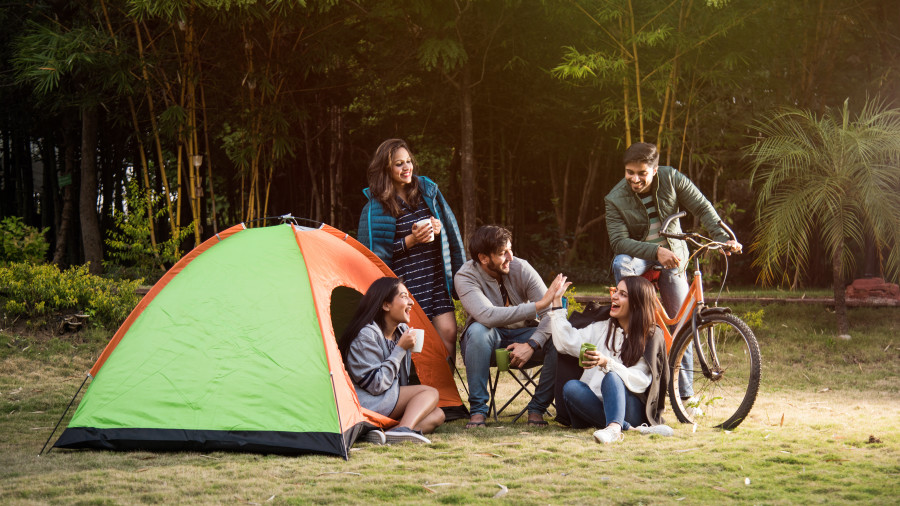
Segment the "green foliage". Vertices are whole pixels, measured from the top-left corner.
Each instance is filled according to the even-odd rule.
[[[457,41],[450,38],[437,39],[432,38],[424,41],[420,47],[419,52],[419,63],[427,70],[432,70],[438,68],[449,71],[465,64],[468,60],[468,56],[463,46]]]
[[[754,311],[751,310],[744,313],[740,316],[740,319],[753,329],[758,330],[765,327],[765,323],[763,319],[764,315],[764,307]]]
[[[44,237],[48,229],[41,230],[27,225],[19,217],[9,216],[0,221],[0,262],[25,262],[38,263],[43,262],[49,246]]]
[[[108,329],[115,329],[122,323],[141,298],[134,292],[143,280],[119,281],[90,275],[87,265],[74,266],[64,271],[51,264],[37,265],[21,262],[0,267],[0,299],[5,317],[45,318],[55,312],[80,312],[90,315],[90,324]]]
[[[139,186],[136,177],[128,181],[125,197],[128,212],[115,214],[115,227],[109,230],[106,242],[109,256],[132,277],[158,278],[166,269],[178,261],[182,255],[179,245],[193,234],[193,224],[180,229],[178,235],[154,246],[152,242],[148,207],[147,192]],[[151,197],[153,208],[159,209],[153,218],[158,222],[166,213],[162,195]]]
[[[778,110],[753,126],[760,134],[760,140],[744,149],[753,165],[752,182],[759,192],[757,236],[751,248],[760,254],[754,263],[762,269],[761,278],[766,282],[777,281],[796,266],[809,265],[812,242],[821,242],[830,259],[838,254],[840,266],[846,271],[855,264],[854,247],[861,248],[868,236],[874,239],[877,249],[888,252],[884,265],[888,278],[897,279],[900,274],[900,195],[897,191],[897,167],[900,162],[900,109],[888,107],[883,100],[867,100],[855,119],[851,117],[848,100],[840,109],[829,108],[820,116],[812,112],[790,108]]]
[[[460,301],[458,300],[453,300],[455,311],[455,318],[457,326],[458,331],[460,335],[465,327],[466,321],[468,316]]]
[[[132,74],[129,68],[130,63],[129,57],[114,50],[115,43],[101,26],[82,25],[67,29],[57,24],[43,25],[29,20],[14,46],[15,54],[12,60],[18,82],[29,85],[36,96],[43,97],[55,106],[68,105],[53,101],[60,99],[52,94],[61,88],[66,88],[65,81],[83,80],[90,83],[89,89],[96,93],[114,91],[123,95],[131,90]],[[89,100],[88,95],[81,95],[81,100]]]
[[[573,285],[567,289],[564,295],[567,299],[568,303],[568,309],[567,316],[571,316],[574,311],[584,311],[584,305],[576,300],[577,293]]]

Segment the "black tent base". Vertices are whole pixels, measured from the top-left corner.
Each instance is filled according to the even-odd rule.
[[[444,411],[445,417],[445,421],[447,422],[455,420],[460,419],[468,418],[470,415],[468,410],[463,404],[458,406],[454,406],[444,407],[440,408]]]
[[[172,429],[102,429],[86,427],[68,427],[54,445],[55,448],[112,450],[117,451],[229,451],[289,455],[317,453],[349,457],[349,448],[367,424],[361,423],[347,430],[343,434],[316,432],[247,431],[190,430]]]

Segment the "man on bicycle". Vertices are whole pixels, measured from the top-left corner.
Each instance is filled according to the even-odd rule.
[[[699,218],[714,240],[727,243],[731,252],[741,252],[741,244],[733,240],[717,225],[720,220],[713,206],[688,178],[672,167],[658,166],[659,152],[654,144],[640,142],[631,145],[624,154],[625,176],[605,197],[607,228],[612,249],[615,256],[612,269],[617,284],[625,276],[642,274],[655,266],[660,266],[659,287],[663,306],[671,318],[675,316],[688,293],[689,287],[684,273],[689,255],[685,241],[662,237],[659,233],[663,220],[683,208]],[[690,347],[684,355],[679,380],[681,399],[689,399],[693,394],[693,353]],[[667,232],[681,233],[680,220],[674,220]]]

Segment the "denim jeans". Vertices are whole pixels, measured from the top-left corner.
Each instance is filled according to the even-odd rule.
[[[663,306],[670,317],[675,317],[688,294],[689,288],[685,275],[679,272],[678,268],[661,270],[658,284]],[[640,275],[653,267],[661,265],[657,260],[650,261],[621,254],[614,257],[612,270],[617,284],[624,276]],[[680,397],[685,398],[693,395],[693,346],[689,344],[682,359],[679,375],[679,381]]]
[[[515,329],[495,328],[488,328],[474,321],[466,330],[461,340],[461,350],[466,368],[469,390],[470,414],[488,415],[490,398],[488,388],[488,380],[490,373],[490,360],[496,349],[504,348],[514,343],[526,343],[537,328],[531,327]],[[557,356],[552,340],[548,340],[539,351],[535,351],[531,361],[543,359],[543,367],[535,394],[527,406],[528,412],[544,414],[553,400],[556,363]]]
[[[584,428],[591,427],[604,428],[612,423],[619,423],[623,430],[646,423],[645,404],[634,394],[627,389],[618,374],[611,372],[605,375],[601,383],[602,402],[586,383],[579,380],[571,380],[564,385],[563,390],[564,402],[569,411],[573,428]]]

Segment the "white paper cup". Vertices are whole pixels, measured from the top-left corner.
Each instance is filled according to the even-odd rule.
[[[432,224],[431,223],[431,218],[420,220],[415,223],[413,228],[417,230],[418,229],[423,226],[431,227],[431,232],[428,239],[424,242],[430,242],[434,241],[435,236]]]
[[[413,329],[412,331],[415,336],[415,343],[412,349],[413,352],[418,353],[422,352],[424,341],[425,332],[424,329]]]

